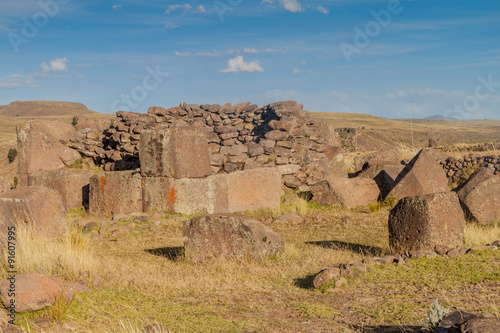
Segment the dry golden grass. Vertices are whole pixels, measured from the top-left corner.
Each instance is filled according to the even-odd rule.
[[[386,292],[380,281],[387,281],[376,273],[367,279],[368,287],[364,285],[364,278],[349,283],[353,285],[338,293],[322,293],[311,289],[312,276],[324,267],[388,252],[387,220],[390,209],[384,206],[377,212],[371,213],[368,207],[349,209],[316,206],[298,201],[297,205],[282,206],[280,212],[302,212],[306,222],[299,224],[269,224],[271,228],[282,236],[286,244],[284,253],[261,261],[222,259],[200,264],[189,263],[182,254],[182,222],[178,219],[165,218],[152,232],[140,231],[123,234],[114,241],[104,233],[82,234],[73,229],[66,235],[57,240],[48,240],[24,227],[18,230],[18,261],[20,273],[32,271],[55,275],[70,281],[87,271],[85,282],[95,290],[91,293],[78,295],[68,308],[35,314],[20,314],[19,323],[27,322],[34,326],[41,315],[57,318],[70,325],[75,332],[140,332],[145,326],[157,323],[167,332],[216,332],[225,331],[236,332],[253,331],[280,332],[359,332],[356,325],[393,325],[396,320],[402,324],[420,324],[425,322],[426,305],[449,288],[455,288],[463,282],[450,282],[444,288],[431,284],[436,291],[426,292],[424,299],[417,290],[410,291],[420,296],[418,303],[404,296],[408,289],[402,277],[386,294],[398,300],[397,307],[390,306],[380,295]],[[249,213],[264,220],[276,213],[270,210]],[[493,297],[493,300],[483,299],[481,305],[493,309],[500,299]],[[461,295],[449,296],[448,305],[459,305]],[[488,262],[471,256],[466,260],[476,260],[475,269]],[[391,272],[395,278],[399,271],[410,276],[412,271],[394,268]],[[84,216],[75,211],[69,215],[69,222]],[[93,281],[98,276],[102,277],[102,284],[94,286]],[[366,304],[360,297],[374,300]],[[420,272],[426,264],[415,268]],[[451,268],[445,265],[442,269],[446,271]],[[493,279],[489,273],[484,277]],[[438,271],[431,276],[442,274]]]
[[[468,247],[474,247],[481,246],[486,244],[490,244],[500,239],[500,221],[489,225],[483,225],[471,223],[467,224],[464,231],[465,245]]]

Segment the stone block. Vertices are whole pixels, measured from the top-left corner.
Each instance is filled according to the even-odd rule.
[[[141,134],[141,139],[139,153],[142,175],[148,177],[192,178],[197,178],[206,176],[211,174],[208,144],[206,133],[201,127],[178,127],[170,129],[155,131],[146,131]]]
[[[90,177],[94,174],[88,170],[80,170],[64,168],[65,169],[53,170],[39,170],[29,175],[28,182],[28,186],[44,186],[56,190],[61,195],[63,202],[66,211],[82,206],[88,208],[89,202],[89,197]]]
[[[142,179],[140,174],[132,171],[115,171],[113,172],[103,172],[93,175],[90,179],[90,189],[89,210],[92,215],[101,216],[108,214],[114,215],[119,214],[129,214],[143,211],[142,196]]]

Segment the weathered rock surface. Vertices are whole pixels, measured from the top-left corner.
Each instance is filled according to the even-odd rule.
[[[448,191],[448,180],[444,171],[436,159],[433,152],[423,149],[416,155],[398,176],[395,181],[396,184],[389,194],[393,196],[398,200],[405,197],[435,193]]]
[[[8,225],[22,223],[32,223],[38,231],[52,237],[56,237],[67,231],[67,223],[65,211],[61,196],[57,191],[49,188],[38,186],[31,186],[29,187],[22,187],[0,194],[0,200],[3,204],[7,213],[4,217],[5,221]],[[0,233],[7,232],[2,229]]]
[[[139,153],[141,164],[141,175],[146,176],[180,178],[194,178],[203,177],[211,174],[209,153],[208,150],[208,142],[206,134],[201,128],[192,126],[156,131],[146,131],[141,134],[141,142]]]
[[[0,177],[0,193],[3,193],[9,191],[11,188],[11,184],[9,180],[5,178]]]
[[[397,176],[402,172],[405,166],[400,163],[395,162],[391,161],[383,161],[373,160],[368,162],[363,166],[363,170],[359,173],[358,177],[370,178],[374,180],[377,184],[380,190],[381,194],[383,198],[387,197],[389,193],[394,187],[396,183]]]
[[[458,189],[457,193],[463,208],[466,214],[466,219],[482,224],[488,224],[496,221],[500,219],[500,175],[494,175],[494,170],[490,168],[481,168],[473,174],[465,184]]]
[[[482,314],[476,314],[459,311],[453,311],[444,317],[436,330],[436,333],[495,333],[500,332],[500,319],[496,318],[492,315]]]
[[[73,293],[65,287],[64,281],[56,277],[40,274],[30,273],[28,274],[17,275],[11,280],[7,279],[0,282],[0,293],[4,306],[8,308],[12,300],[14,300],[17,312],[36,311],[46,307],[55,305],[57,299],[63,297],[69,303],[73,297]],[[9,297],[9,291],[12,283],[15,283],[15,297]]]
[[[352,207],[368,205],[370,203],[376,202],[380,194],[380,191],[375,181],[368,178],[352,178],[350,179],[334,177],[328,177],[327,180],[315,184],[311,187],[312,201],[321,205],[339,205],[350,208]]]
[[[244,258],[248,257],[258,260],[274,255],[284,250],[284,243],[280,236],[257,220],[244,215],[207,215],[205,216],[197,217],[184,222],[183,234],[185,254],[188,259],[195,262],[202,262],[209,259],[223,257]]]
[[[129,171],[118,171],[116,172],[103,172],[93,175],[90,179],[90,189],[89,210],[92,215],[101,216],[108,214],[114,215],[117,214],[129,214],[143,211],[142,196],[142,178],[140,174]]]
[[[143,177],[144,211],[169,211],[193,215],[201,214],[230,213],[267,208],[272,208],[280,206],[281,192],[281,173],[275,168],[260,168],[225,174],[219,174],[201,178],[189,178],[177,179],[162,177]]]
[[[63,145],[60,141],[69,141],[75,134],[75,130],[71,125],[55,121],[54,122],[28,121],[17,126],[18,151],[19,169],[19,186],[26,186],[28,182],[28,175],[37,170],[49,170],[62,168],[72,164],[82,156],[75,150]]]
[[[28,186],[44,186],[56,190],[61,195],[66,211],[79,207],[88,207],[89,203],[89,191],[90,177],[94,174],[90,171],[86,170],[79,170],[64,168],[65,169],[53,170],[42,170],[36,171],[29,175],[28,182]]]
[[[419,196],[407,197],[403,199],[391,210],[389,218],[389,242],[392,249],[398,253],[402,253],[406,251],[433,250],[438,245],[445,245],[449,247],[457,247],[462,248],[464,243],[464,233],[465,221],[458,197],[455,192],[443,192]]]

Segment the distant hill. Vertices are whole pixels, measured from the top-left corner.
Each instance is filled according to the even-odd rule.
[[[436,120],[458,120],[460,119],[449,117],[448,117],[441,115],[435,115],[433,116],[426,117],[423,119]]]
[[[92,115],[97,114],[97,112],[90,110],[83,104],[70,102],[48,101],[15,101],[8,105],[0,106],[0,115],[15,117],[48,117],[57,116]]]

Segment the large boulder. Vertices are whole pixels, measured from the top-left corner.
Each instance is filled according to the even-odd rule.
[[[358,175],[358,177],[369,178],[373,179],[377,184],[380,190],[382,197],[385,198],[394,187],[396,183],[396,179],[398,175],[402,172],[405,166],[400,163],[391,161],[386,161],[372,160],[365,163],[362,171]]]
[[[0,177],[0,193],[2,193],[6,192],[11,189],[11,184],[9,180],[5,178]]]
[[[157,131],[146,131],[141,134],[141,140],[139,153],[141,168],[141,172],[142,176],[155,177],[186,178],[193,178],[204,177],[211,174],[210,162],[206,132],[200,127],[178,127],[170,129]]]
[[[0,293],[4,306],[9,310],[14,304],[16,312],[36,311],[49,306],[54,306],[59,298],[63,298],[68,303],[72,300],[73,294],[70,289],[66,288],[64,281],[56,277],[40,274],[31,273],[19,275],[9,275],[8,278],[0,282]],[[15,294],[12,295],[11,289],[15,289]]]
[[[186,178],[178,179],[163,177],[143,177],[143,203],[144,211],[169,211],[186,214],[195,215],[200,214],[231,213],[256,210],[263,208],[279,208],[281,196],[281,173],[275,168],[261,168],[234,172],[227,174],[219,174],[201,178]]]
[[[52,189],[40,186],[32,186],[28,187],[22,187],[0,194],[0,200],[5,206],[14,223],[33,223],[36,229],[45,234],[51,237],[56,237],[67,231],[67,223],[65,211],[61,196],[58,192]],[[7,232],[2,229],[0,233]]]
[[[93,175],[90,179],[90,185],[89,208],[90,213],[96,216],[123,214],[129,214],[143,211],[142,196],[142,179],[140,174],[132,171],[116,171],[114,172],[103,172]]]
[[[389,192],[389,196],[392,195],[398,200],[405,197],[429,194],[448,191],[448,180],[444,171],[435,156],[435,152],[425,149],[423,149],[417,154],[396,178],[394,188]]]
[[[29,175],[28,182],[28,186],[42,186],[54,189],[62,196],[63,203],[66,211],[79,207],[88,207],[89,201],[89,189],[90,177],[94,174],[90,171],[86,170],[79,170],[64,168],[65,169],[53,170],[39,170]]]
[[[471,176],[457,191],[458,196],[466,214],[466,219],[482,224],[488,224],[500,220],[500,175],[494,175],[494,169],[490,168],[481,168]]]
[[[358,206],[364,206],[377,201],[379,197],[380,193],[377,183],[373,180],[368,178],[350,178],[328,177],[327,179],[311,186],[312,201],[321,205],[338,205],[350,208]]]
[[[77,151],[63,145],[60,141],[68,141],[76,134],[75,130],[71,125],[56,121],[49,122],[35,121],[27,121],[17,126],[17,137],[19,168],[19,186],[26,186],[28,182],[28,175],[37,170],[49,170],[62,168],[72,164],[82,156]]]
[[[434,250],[436,245],[443,245],[449,247],[463,247],[464,241],[464,235],[465,219],[456,193],[452,192],[443,192],[420,196],[406,197],[399,201],[397,205],[391,210],[389,218],[389,242],[392,249],[397,253],[402,253],[406,251],[427,250]]]
[[[496,333],[500,332],[500,318],[473,318],[468,320],[467,320],[453,326],[448,330],[448,333]]]
[[[5,250],[7,243],[8,238],[7,236],[9,231],[14,231],[15,229],[15,223],[16,223],[10,209],[9,208],[1,199],[0,202],[0,247],[4,248]]]
[[[188,259],[195,262],[202,262],[208,259],[224,257],[243,258],[251,258],[258,260],[271,256],[284,250],[284,242],[280,236],[257,220],[253,218],[243,215],[204,215],[184,222],[183,230],[183,234],[185,254]]]

